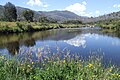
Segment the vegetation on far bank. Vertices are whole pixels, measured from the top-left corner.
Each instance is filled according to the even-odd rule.
[[[20,22],[19,21],[15,22],[2,22],[4,21],[0,22],[0,32],[7,33],[16,33],[25,32],[40,31],[52,29],[67,28],[77,28],[89,26],[97,26],[102,27],[100,28],[107,30],[105,29],[115,31],[120,31],[120,20],[115,20],[117,21],[113,20],[112,22],[103,21],[99,22],[92,24],[94,23],[90,24],[92,23],[84,24],[81,23],[81,24],[76,23],[78,24],[74,24],[77,22],[73,23],[65,23],[67,22],[63,23],[53,23],[49,22],[51,23],[47,22],[28,22],[24,21]],[[72,21],[67,21],[70,22]]]
[[[0,32],[9,33],[14,33],[23,32],[38,31],[47,30],[51,29],[66,28],[75,28],[83,26],[82,24],[71,24],[73,23],[69,24],[65,24],[51,23],[47,23],[33,22],[0,22]]]
[[[109,20],[105,20],[99,21],[93,24],[96,24],[102,28],[105,29],[109,29],[117,31],[120,31],[120,19],[107,19]]]

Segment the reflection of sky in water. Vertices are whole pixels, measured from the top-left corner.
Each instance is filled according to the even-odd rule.
[[[115,46],[120,46],[120,40],[114,40],[116,41],[112,41],[112,45]]]
[[[4,49],[0,49],[0,54],[4,55],[5,54],[9,54],[8,50],[5,48]]]
[[[72,45],[76,47],[80,47],[80,46],[84,48],[86,48],[86,44],[87,46],[86,41],[87,43],[86,38],[95,38],[93,39],[98,40],[99,39],[99,35],[97,34],[93,34],[87,33],[89,34],[85,34],[77,35],[77,36],[73,38],[68,40],[64,40],[63,42],[68,43],[66,44]]]
[[[86,33],[88,34],[83,34],[85,37],[90,38],[95,38],[93,39],[97,40],[99,39],[99,35],[97,34]]]
[[[76,47],[78,47],[82,46],[84,49],[86,46],[86,41],[84,36],[80,35],[77,36],[73,38],[68,40],[64,40],[64,42],[66,42],[68,44],[72,45]]]
[[[0,55],[4,55],[6,57],[9,57],[10,59],[11,55],[9,55],[9,51],[5,48],[4,49],[0,49]],[[6,55],[7,55],[8,56],[6,56]]]

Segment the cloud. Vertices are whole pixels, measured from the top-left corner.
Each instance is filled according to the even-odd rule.
[[[120,8],[120,4],[114,4],[113,7],[116,8]]]
[[[87,3],[84,1],[81,3],[76,3],[69,6],[64,9],[65,10],[67,10],[75,13],[81,16],[87,16],[89,17],[93,14],[91,12],[87,13],[86,11],[86,7]]]
[[[39,6],[44,7],[48,7],[48,5],[46,4],[44,4],[40,1],[42,0],[29,0],[27,3],[27,5],[34,6]]]
[[[70,12],[75,12],[77,14],[84,12],[86,9],[86,7],[84,3],[80,4],[81,3],[77,3],[73,4],[65,8],[65,10],[72,11]]]
[[[48,7],[49,5],[48,4],[44,4],[43,7]]]
[[[95,13],[98,14],[101,12],[98,10],[96,10]]]
[[[86,5],[88,4],[84,1],[83,0],[82,4]]]

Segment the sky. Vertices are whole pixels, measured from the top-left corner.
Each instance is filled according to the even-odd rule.
[[[102,15],[114,12],[120,11],[120,0],[0,0],[0,5],[4,5],[8,2],[12,2],[11,3],[17,6],[19,6],[27,8],[38,11],[46,11],[61,10],[61,11],[63,10],[67,10],[75,13],[79,15],[80,16],[96,17]]]

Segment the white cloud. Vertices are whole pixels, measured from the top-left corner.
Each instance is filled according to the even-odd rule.
[[[44,5],[42,6],[44,7],[48,7],[48,5],[46,4]]]
[[[86,5],[88,4],[84,1],[83,0],[82,4]]]
[[[96,10],[95,13],[98,14],[101,12],[98,10]]]
[[[86,8],[85,4],[81,3],[83,4],[78,3],[74,3],[76,4],[73,4],[65,8],[65,9],[76,13],[83,12],[87,9]]]
[[[76,3],[69,6],[64,9],[75,13],[81,16],[86,16],[91,17],[92,13],[91,12],[87,13],[86,11],[86,7],[87,3],[84,1],[81,3]]]
[[[27,5],[34,6],[39,6],[44,7],[48,7],[48,5],[46,4],[44,4],[40,1],[42,0],[29,0],[27,3]]]
[[[120,4],[114,4],[113,7],[116,8],[120,8]]]

